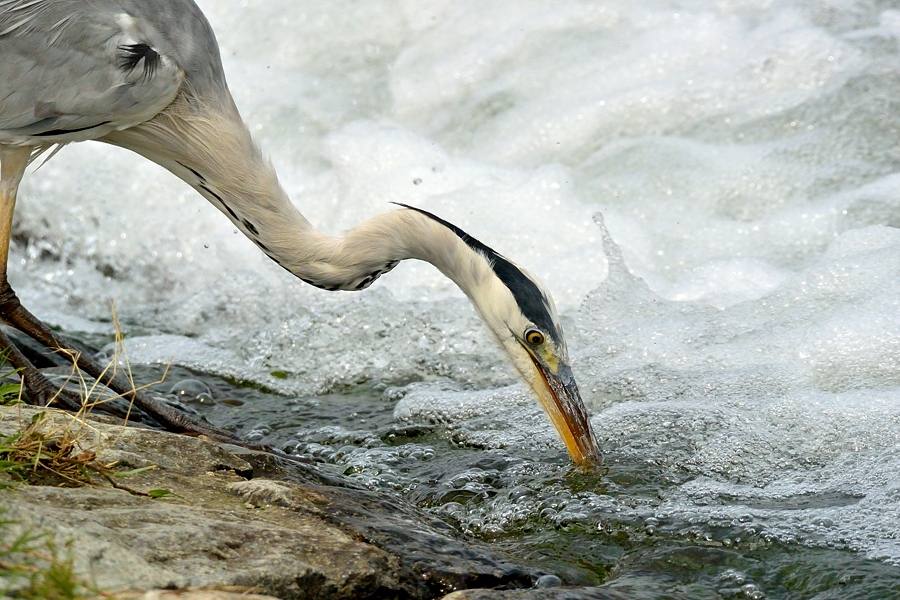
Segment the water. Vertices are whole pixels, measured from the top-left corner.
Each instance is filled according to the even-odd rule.
[[[403,264],[364,293],[327,293],[294,281],[231,228],[223,216],[173,177],[129,153],[93,143],[67,148],[25,181],[17,216],[10,278],[32,310],[67,332],[102,348],[112,333],[110,298],[128,335],[128,357],[150,379],[170,359],[176,366],[159,392],[193,378],[212,388],[204,401],[180,400],[244,434],[313,456],[371,489],[403,495],[501,551],[539,562],[568,583],[615,582],[649,596],[662,590],[685,597],[882,598],[900,594],[900,277],[899,77],[900,8],[893,1],[813,1],[445,2],[307,2],[206,0],[200,3],[219,35],[231,88],[250,127],[274,162],[287,192],[318,228],[336,233],[401,201],[438,213],[545,278],[561,309],[576,373],[610,470],[602,477],[573,471],[550,425],[490,341],[466,300],[430,266]]]

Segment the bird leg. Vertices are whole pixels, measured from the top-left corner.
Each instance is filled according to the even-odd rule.
[[[21,376],[24,386],[28,391],[28,399],[36,405],[47,406],[56,403],[69,410],[78,411],[83,408],[81,398],[63,389],[56,389],[39,370],[33,366],[30,362],[2,331],[0,331],[0,350],[6,359]]]
[[[28,148],[14,148],[7,146],[0,146],[0,279],[6,284],[6,269],[13,214],[19,185],[30,159],[32,150]],[[49,405],[55,401],[70,409],[77,410],[82,408],[80,399],[67,392],[55,388],[31,363],[1,330],[0,333],[0,351],[20,375],[30,401],[39,405]]]
[[[141,391],[90,357],[79,352],[35,317],[23,306],[7,279],[7,265],[12,222],[18,187],[31,156],[31,148],[16,148],[0,145],[0,318],[8,324],[28,335],[43,345],[60,354],[81,369],[149,415],[168,431],[193,435],[203,435],[219,441],[241,443],[235,435],[193,418],[189,415]],[[12,343],[6,335],[0,332],[0,350],[6,348],[11,364],[18,370],[32,403],[46,404],[55,399],[68,408],[82,409],[81,401],[65,390],[55,388]],[[99,408],[107,410],[111,407],[99,404]]]
[[[210,424],[199,421],[187,414],[137,389],[129,382],[91,357],[74,349],[71,344],[50,329],[27,310],[21,303],[15,292],[0,272],[0,316],[4,321],[70,361],[77,367],[146,413],[167,430],[179,433],[202,435],[221,441],[234,442],[239,441],[235,436]],[[29,382],[25,377],[26,389],[33,395]],[[97,403],[98,407],[106,411],[109,407],[102,403]],[[38,370],[30,368],[39,375]]]
[[[0,317],[10,325],[28,335],[43,345],[57,352],[83,371],[149,415],[168,431],[193,435],[204,435],[215,440],[234,443],[240,442],[239,438],[210,424],[195,419],[189,415],[137,389],[129,382],[91,357],[72,348],[70,344],[35,317],[22,305],[15,292],[9,285],[4,274],[0,272]],[[26,378],[26,388],[31,392]],[[33,371],[39,375],[38,371],[32,367]],[[99,404],[106,411],[106,406]],[[0,344],[5,343],[0,338]]]

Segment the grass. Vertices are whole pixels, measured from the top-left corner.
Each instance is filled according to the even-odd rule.
[[[32,600],[73,600],[95,594],[99,592],[76,575],[70,547],[65,553],[60,552],[50,532],[36,533],[31,529],[19,531],[20,522],[0,518],[0,593],[4,597],[10,597]],[[24,479],[26,473],[33,469],[32,465],[26,466],[7,451],[5,456],[0,462],[0,472],[17,480]],[[2,482],[0,494],[7,494],[16,483]],[[8,450],[10,438],[3,441],[2,450]],[[27,429],[32,429],[39,420],[33,419]],[[14,439],[26,439],[20,434],[15,434]],[[37,455],[44,453],[40,449]]]
[[[121,397],[104,394],[106,388],[97,381],[87,381],[75,366],[64,384],[77,380],[82,408],[76,413],[50,409],[36,414],[18,432],[0,439],[0,475],[5,474],[7,481],[0,480],[0,489],[16,482],[23,482],[33,485],[53,485],[71,487],[96,484],[94,477],[99,475],[114,487],[138,495],[153,497],[164,497],[160,490],[153,490],[156,494],[139,492],[117,483],[115,479],[134,475],[153,467],[123,472],[115,470],[115,463],[103,464],[97,461],[97,456],[104,444],[115,443],[106,439],[84,418],[96,408]],[[115,350],[103,374],[110,372],[115,377],[120,361],[125,365],[125,376],[135,391],[163,382],[168,372],[168,366],[160,380],[136,388],[125,348],[124,338],[113,303],[111,309],[115,333]],[[0,404],[9,405],[22,402],[22,385],[8,382],[8,378],[18,371],[11,370],[0,374]],[[0,371],[6,362],[6,355],[0,352]]]
[[[104,464],[96,458],[103,446],[115,442],[103,436],[84,418],[96,407],[112,399],[101,395],[102,385],[85,381],[74,366],[71,378],[77,376],[83,408],[75,414],[49,409],[36,413],[13,434],[0,437],[0,494],[7,493],[21,484],[72,487],[98,484],[98,477],[115,488],[153,499],[178,496],[168,490],[136,491],[116,481],[156,467],[148,467],[126,471],[115,470],[116,463]],[[35,533],[32,529],[21,530],[19,521],[2,519],[3,510],[0,506],[0,597],[22,598],[28,600],[73,600],[103,593],[82,580],[75,572],[71,543],[61,552],[50,532]],[[22,385],[10,381],[16,370],[1,371],[7,363],[5,354],[0,354],[0,405],[9,406],[21,403],[23,398]],[[115,371],[120,359],[124,356],[127,378],[134,383],[124,350],[123,338],[113,306],[113,319],[116,329],[116,350],[107,368]]]
[[[0,406],[8,406],[21,403],[23,391],[21,384],[9,381],[9,378],[18,373],[19,369],[12,369],[6,372],[0,373]],[[8,364],[8,350],[0,352],[0,368]]]
[[[0,521],[0,578],[4,583],[2,591],[4,596],[32,600],[74,600],[96,595],[99,591],[82,581],[76,574],[70,549],[62,556],[49,534],[35,534],[29,530],[11,535],[11,527],[17,523],[13,521]],[[9,536],[12,541],[6,541]]]
[[[96,451],[81,451],[78,443],[79,431],[68,424],[60,426],[45,412],[39,412],[34,415],[23,429],[9,436],[0,439],[0,469],[16,481],[24,482],[34,485],[60,485],[68,487],[75,487],[92,483],[90,468],[96,457]]]
[[[20,530],[18,521],[0,518],[0,593],[4,597],[21,598],[27,600],[73,600],[97,594],[97,590],[83,582],[76,574],[70,548],[61,553],[49,532],[36,533],[31,529]],[[76,453],[76,436],[72,430],[47,430],[47,413],[36,413],[21,430],[11,435],[0,437],[0,494],[8,492],[21,482],[37,482],[46,472],[71,483],[82,481],[86,475],[85,466],[92,458],[90,453]],[[0,405],[11,406],[22,402],[22,385],[7,381],[17,370],[11,370],[0,375]],[[6,363],[6,355],[0,355],[0,367]]]
[[[150,497],[162,497],[157,489],[146,492],[134,490],[116,481],[155,468],[154,466],[125,471],[115,471],[116,463],[104,464],[97,460],[98,452],[104,441],[98,432],[89,433],[90,425],[79,415],[72,415],[56,411],[43,411],[33,415],[29,423],[16,433],[0,438],[0,473],[5,474],[8,481],[0,481],[0,488],[13,486],[18,483],[64,487],[78,487],[97,484],[96,475],[102,478],[115,488],[127,491],[135,495]]]

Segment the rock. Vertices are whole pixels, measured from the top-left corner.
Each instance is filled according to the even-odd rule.
[[[224,600],[279,600],[271,596],[265,596],[243,591],[231,591],[212,589],[206,590],[157,590],[124,592],[111,595],[105,595],[94,600]]]
[[[633,595],[601,587],[595,588],[561,588],[518,590],[498,590],[476,589],[459,591],[446,595],[443,600],[640,600],[649,599],[642,595]]]
[[[398,500],[361,489],[311,466],[275,456],[179,435],[95,421],[76,422],[66,413],[53,413],[52,420],[58,427],[78,427],[80,448],[97,452],[97,461],[121,471],[156,465],[153,469],[117,481],[136,491],[165,490],[173,493],[159,499],[136,495],[107,484],[74,488],[20,485],[0,496],[6,511],[3,518],[20,521],[9,533],[29,528],[51,532],[59,548],[71,548],[76,573],[104,591],[171,589],[242,586],[283,599],[406,597],[433,598],[454,590],[475,587],[530,587],[537,576],[530,569],[504,561],[479,545],[459,540],[448,525]],[[7,436],[28,422],[37,409],[18,406],[0,408],[0,432]],[[167,592],[149,591],[144,595],[122,597],[165,599]],[[196,598],[225,599],[214,590]]]

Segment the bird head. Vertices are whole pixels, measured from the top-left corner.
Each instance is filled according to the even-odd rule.
[[[426,211],[403,205],[448,229],[463,244],[455,243],[458,252],[423,258],[436,265],[465,292],[485,322],[494,338],[535,393],[565,445],[574,463],[582,465],[599,465],[601,460],[588,415],[581,398],[570,364],[565,340],[554,302],[544,286],[536,277],[455,226]]]

